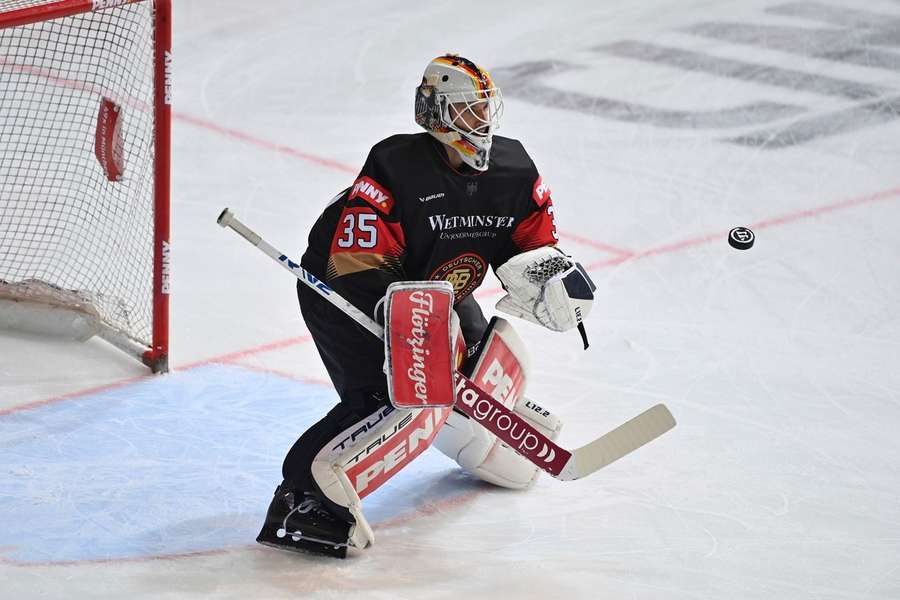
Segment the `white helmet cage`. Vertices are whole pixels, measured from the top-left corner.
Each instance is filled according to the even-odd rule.
[[[449,54],[432,60],[426,69],[421,84],[417,87],[415,104],[416,122],[440,141],[456,150],[464,162],[475,169],[482,171],[487,169],[493,132],[498,128],[503,109],[502,96],[499,89],[494,86],[489,74],[474,63],[460,56]]]

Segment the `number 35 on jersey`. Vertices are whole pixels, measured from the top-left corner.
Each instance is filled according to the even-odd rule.
[[[357,206],[344,209],[337,224],[332,242],[331,255],[346,253],[358,254],[363,253],[369,253],[386,256],[398,257],[402,255],[405,247],[402,230],[399,223],[392,223],[385,221],[383,217],[367,206]]]

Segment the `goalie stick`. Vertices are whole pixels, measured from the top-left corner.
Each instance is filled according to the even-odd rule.
[[[557,479],[567,481],[585,477],[619,459],[658,437],[675,426],[675,420],[663,403],[654,406],[597,439],[573,451],[566,450],[542,434],[521,417],[508,409],[463,375],[456,372],[456,407],[491,432],[525,458]],[[281,265],[293,275],[381,340],[384,332],[382,327],[308,271],[272,246],[240,221],[226,207],[217,219],[218,224],[224,228],[230,228]]]

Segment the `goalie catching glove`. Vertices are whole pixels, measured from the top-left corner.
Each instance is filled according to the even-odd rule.
[[[581,322],[589,315],[596,287],[582,266],[557,248],[547,246],[516,255],[498,268],[496,273],[507,293],[496,305],[497,310],[532,322],[552,330],[562,332],[579,326],[583,333]]]

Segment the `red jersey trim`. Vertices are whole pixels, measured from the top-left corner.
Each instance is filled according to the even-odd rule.
[[[517,226],[512,235],[512,240],[522,252],[558,243],[558,236],[553,216],[553,205],[548,193],[545,207],[535,212]]]
[[[533,199],[539,207],[543,207],[546,202],[550,199],[551,191],[548,185],[542,181],[542,177],[538,176],[533,187]]]

